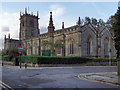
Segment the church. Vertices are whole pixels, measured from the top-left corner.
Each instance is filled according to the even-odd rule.
[[[64,22],[62,22],[62,24],[61,29],[57,30],[55,30],[55,28],[52,16],[52,12],[50,12],[49,23],[48,28],[48,32],[46,33],[40,34],[39,23],[38,24],[39,16],[38,12],[37,11],[37,15],[30,14],[26,11],[28,10],[26,8],[25,11],[22,15],[20,12],[20,23],[19,40],[12,39],[9,34],[8,38],[7,39],[5,34],[4,47],[4,49],[8,49],[14,47],[18,47],[19,44],[21,44],[26,50],[27,55],[32,55],[47,56],[76,56],[92,58],[114,58],[116,57],[116,53],[114,41],[112,34],[112,33],[107,27],[103,26],[98,28],[99,27],[96,27],[90,23],[87,23],[83,25],[81,25],[81,21],[79,16],[78,21],[78,22],[76,25],[65,28],[64,26]],[[48,53],[49,51],[49,55],[44,53]]]

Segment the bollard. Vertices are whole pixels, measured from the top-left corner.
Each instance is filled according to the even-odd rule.
[[[27,63],[25,63],[25,70],[27,67]]]
[[[120,61],[117,62],[118,70],[118,76],[120,76]]]

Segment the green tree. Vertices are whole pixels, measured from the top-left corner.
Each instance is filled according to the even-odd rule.
[[[84,23],[86,24],[91,22],[91,19],[89,17],[85,17],[85,22]]]
[[[8,55],[9,50],[7,48],[6,50],[2,50],[2,55]]]
[[[10,48],[8,51],[8,54],[10,58],[11,59],[19,55],[19,53],[17,47],[12,47],[14,48]]]
[[[114,37],[115,43],[115,47],[117,51],[117,58],[119,58],[120,52],[120,7],[118,7],[118,9],[114,16],[114,22],[110,24],[113,26],[111,28],[114,32]]]
[[[23,55],[27,55],[26,50],[27,52],[27,48],[23,47],[22,54]]]
[[[104,23],[103,19],[99,19],[98,24],[98,26],[105,26],[105,21]]]
[[[52,55],[55,56],[56,56],[56,49],[59,48],[63,48],[64,46],[63,42],[65,41],[61,39],[59,40],[58,40],[55,42],[51,42],[46,40],[42,42],[42,46],[47,49],[49,48],[47,47],[50,47]]]
[[[91,21],[93,25],[97,26],[98,23],[96,18],[92,18]]]

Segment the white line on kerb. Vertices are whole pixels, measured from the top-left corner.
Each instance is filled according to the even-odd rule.
[[[4,87],[5,86],[6,90],[9,90],[9,89],[14,90],[14,89],[9,86],[1,81],[0,81],[1,84],[4,84],[2,85]],[[9,89],[6,89],[9,88]],[[8,87],[6,88],[6,87]],[[3,85],[4,85],[4,86]]]

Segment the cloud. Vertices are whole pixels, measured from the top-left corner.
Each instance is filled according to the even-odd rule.
[[[2,27],[2,32],[9,32],[9,27],[7,26],[2,26],[1,29]]]
[[[4,42],[2,38],[0,38],[0,49],[2,49],[4,45]]]
[[[61,18],[63,14],[64,16],[65,10],[65,8],[63,6],[54,4],[55,5],[51,5],[49,8],[49,12],[46,12],[42,17],[41,15],[40,24],[41,33],[43,33],[47,31],[46,29],[45,31],[45,27],[47,30],[47,28],[49,24],[49,19],[50,13],[52,10],[53,21],[55,28],[56,29],[61,28],[61,21],[60,16]],[[43,27],[44,27],[44,28],[43,29]]]
[[[18,32],[19,28],[19,13],[13,13],[3,12],[3,13],[0,19],[2,23],[1,22],[1,26],[0,33],[1,31],[3,35],[2,36],[9,33],[11,34],[11,37],[17,39],[19,34]]]
[[[40,33],[44,33],[48,32],[48,29],[46,27],[42,26],[40,29]]]
[[[51,4],[50,9],[53,13],[53,17],[57,18],[58,17],[64,14],[65,10],[66,9],[62,7],[64,6],[58,5],[52,5]]]
[[[2,15],[0,17],[0,33],[1,31],[0,36],[0,40],[5,41],[3,39],[5,34],[8,38],[8,33],[10,33],[11,37],[15,39],[18,39],[19,31],[19,13],[13,12],[15,13],[3,12],[2,11]],[[2,43],[0,43],[0,48],[2,48]]]

